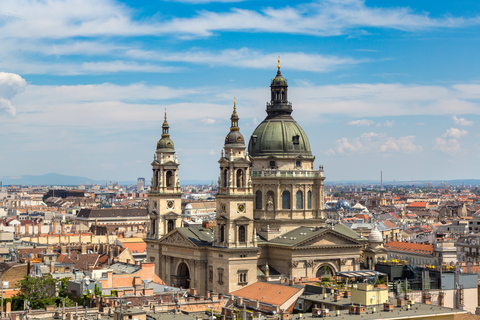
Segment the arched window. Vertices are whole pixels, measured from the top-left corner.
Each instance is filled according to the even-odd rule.
[[[311,199],[311,191],[308,191],[307,196],[307,208],[310,209],[312,208]]]
[[[258,209],[262,209],[262,193],[259,189],[256,193],[255,208]]]
[[[223,224],[220,228],[220,242],[225,242],[225,227]]]
[[[173,230],[174,228],[174,221],[172,220],[168,220],[167,227],[167,232],[169,232]]]
[[[239,188],[244,187],[244,182],[243,171],[242,169],[238,169],[236,173],[237,183],[236,182],[236,187]]]
[[[302,191],[298,190],[296,194],[296,209],[303,209],[303,195]]]
[[[168,187],[172,187],[173,185],[173,175],[172,171],[167,171],[166,176],[166,186]]]
[[[225,169],[223,173],[223,185],[224,187],[228,187],[228,169]]]
[[[290,201],[290,192],[287,190],[285,190],[282,194],[282,209],[289,209],[291,208]]]
[[[240,226],[238,230],[238,238],[240,243],[242,243],[246,242],[246,233],[245,226]]]

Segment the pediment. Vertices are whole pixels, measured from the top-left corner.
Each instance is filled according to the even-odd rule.
[[[177,230],[173,230],[162,238],[161,240],[160,238],[160,243],[167,244],[171,244],[189,247],[197,247],[191,240],[184,236],[181,232]]]
[[[318,235],[313,236],[309,239],[306,239],[300,243],[295,246],[300,247],[331,246],[354,245],[361,244],[355,240],[345,236],[332,230],[327,231],[322,233]]]
[[[174,212],[168,212],[170,213],[166,213],[164,216],[164,217],[169,218],[176,218],[180,215]]]
[[[251,219],[245,216],[240,216],[242,217],[239,217],[233,220],[236,221],[250,221]]]

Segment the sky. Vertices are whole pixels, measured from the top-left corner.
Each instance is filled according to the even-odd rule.
[[[40,175],[52,172],[101,180],[135,180],[139,177],[151,178],[151,166],[166,108],[171,132],[180,164],[180,180],[217,181],[219,172],[218,161],[229,126],[235,96],[240,119],[239,126],[247,141],[255,128],[266,116],[265,105],[269,98],[270,79],[276,75],[277,58],[280,54],[282,74],[288,81],[294,117],[308,135],[317,167],[323,164],[327,181],[356,180],[379,180],[381,170],[385,181],[471,179],[480,179],[480,2],[476,0],[397,1],[325,0],[313,1],[169,0],[133,1],[97,0],[1,0],[0,6],[0,176]]]

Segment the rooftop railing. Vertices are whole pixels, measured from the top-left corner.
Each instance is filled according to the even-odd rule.
[[[307,177],[312,178],[321,177],[325,176],[323,170],[287,170],[267,169],[262,170],[251,170],[251,177]]]

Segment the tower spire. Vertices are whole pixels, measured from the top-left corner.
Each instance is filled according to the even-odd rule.
[[[165,107],[164,123],[163,121],[162,130],[162,138],[169,138],[169,125],[167,121],[167,114],[166,109]]]
[[[280,55],[278,55],[278,65],[277,66],[279,72],[280,70]]]
[[[236,99],[234,96],[234,103],[233,112],[231,118],[231,126],[230,131],[239,131],[238,123],[239,119],[238,115],[236,111]]]

